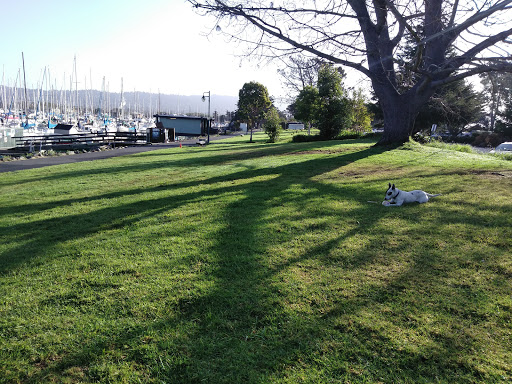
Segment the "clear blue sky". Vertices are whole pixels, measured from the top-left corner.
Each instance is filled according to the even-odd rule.
[[[22,64],[22,51],[25,58],[27,86],[35,88],[40,81],[45,67],[49,68],[51,85],[68,89],[73,69],[75,55],[79,86],[83,89],[86,78],[88,88],[100,89],[104,75],[111,92],[120,92],[122,77],[124,91],[147,91],[188,95],[194,95],[209,91],[213,94],[237,96],[244,83],[253,80],[263,83],[274,97],[284,96],[276,67],[257,67],[256,63],[234,56],[241,53],[243,48],[227,42],[224,37],[213,31],[208,38],[203,35],[215,26],[215,18],[198,16],[189,4],[182,0],[10,0],[2,3],[2,39],[0,65],[5,85],[12,85]]]

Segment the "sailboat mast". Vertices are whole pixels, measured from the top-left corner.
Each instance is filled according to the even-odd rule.
[[[107,82],[107,114],[109,119],[110,119],[112,111],[111,108],[111,98],[110,91],[109,82]]]
[[[76,116],[77,122],[79,119],[80,109],[79,105],[78,90],[78,80],[76,64],[76,54],[74,57],[74,68],[75,88],[75,96],[76,104],[75,102],[76,108]]]
[[[25,115],[28,116],[28,110],[27,112],[28,104],[28,100],[26,84],[25,64],[24,58],[24,54],[22,51],[22,63],[23,67],[24,85],[25,104]]]
[[[6,102],[5,85],[5,77],[4,79],[5,73],[5,65],[3,65],[2,80],[2,108],[4,111],[5,114],[6,106]]]
[[[103,78],[101,90],[99,102],[98,114],[98,118],[102,118],[103,97],[104,96],[105,88],[105,75]]]
[[[90,108],[90,115],[93,116],[94,114],[94,95],[92,83],[92,70],[90,67]]]
[[[87,79],[85,75],[84,78],[84,84],[85,100],[85,104],[84,115],[86,116],[88,113],[88,98],[87,83]]]
[[[123,109],[124,105],[123,92],[123,78],[121,78],[121,97],[120,106],[121,112],[120,110],[121,119],[123,119]]]

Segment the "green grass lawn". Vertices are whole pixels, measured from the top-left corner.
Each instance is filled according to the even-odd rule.
[[[129,156],[2,174],[0,178],[0,383],[503,383],[512,381],[512,163],[494,157],[410,144],[394,149],[373,148],[371,139],[291,144],[287,133],[278,144],[267,144],[263,134],[255,134],[256,143],[249,144],[247,136],[215,142],[204,148],[189,147],[154,151]],[[389,181],[402,190],[417,189],[444,194],[428,203],[389,208],[367,202],[382,200]]]

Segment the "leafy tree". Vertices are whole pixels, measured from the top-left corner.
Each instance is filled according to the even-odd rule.
[[[278,112],[276,108],[272,106],[265,114],[265,119],[263,123],[263,127],[265,132],[269,137],[269,141],[273,143],[277,140],[281,132],[281,120]]]
[[[440,127],[444,125],[453,137],[461,132],[465,126],[470,123],[478,121],[482,114],[482,100],[480,96],[474,89],[472,85],[461,79],[460,81],[449,84],[439,88],[428,102],[422,106],[415,122],[414,132],[430,130],[432,124],[436,124]]]
[[[483,86],[483,93],[488,106],[489,106],[489,112],[490,124],[489,128],[492,132],[495,130],[503,111],[506,106],[506,104],[510,97],[510,93],[512,89],[512,73],[488,73],[481,76],[481,82]],[[504,125],[499,123],[501,129]]]
[[[353,91],[353,97],[352,95],[350,110],[351,108],[351,129],[362,132],[367,132],[371,131],[371,127],[372,115],[368,109],[366,103],[366,99],[361,88]]]
[[[290,108],[295,118],[304,123],[308,125],[308,134],[310,134],[311,125],[315,122],[318,114],[319,100],[319,93],[317,87],[310,85],[306,85],[300,92],[295,101]]]
[[[247,122],[249,128],[251,133],[250,141],[253,142],[253,127],[259,127],[272,105],[267,88],[263,85],[257,82],[248,82],[250,83],[245,83],[239,92],[238,111],[238,118],[242,121]]]
[[[379,144],[407,141],[412,133],[416,117],[420,109],[441,86],[481,73],[512,71],[509,46],[512,29],[510,23],[510,8],[512,0],[477,1],[471,0],[367,0],[304,0],[300,2],[263,2],[256,0],[187,0],[198,10],[214,16],[219,30],[242,42],[252,43],[251,51],[265,58],[278,57],[304,53],[328,62],[354,69],[369,79],[383,112],[384,120],[384,133]],[[414,58],[402,61],[400,56],[408,40],[413,41],[416,48]],[[400,67],[404,67],[412,76],[400,86]],[[220,23],[225,19],[229,20],[226,27]]]
[[[420,107],[414,125],[412,133],[430,130],[433,124],[446,127],[450,133],[454,136],[461,132],[466,125],[477,120],[481,117],[482,107],[481,108],[482,101],[479,95],[474,90],[472,85],[467,83],[465,79],[461,79],[439,87],[434,92],[430,99]],[[402,90],[406,90],[409,84],[417,82],[421,75],[410,68],[407,64],[414,60],[420,54],[419,52],[422,48],[417,46],[414,41],[414,36],[410,35],[407,39],[406,44],[403,48],[403,53],[400,57],[400,65],[397,73],[398,85]],[[421,25],[417,27],[415,37],[424,38],[425,34],[423,26]],[[455,57],[455,48],[449,47],[446,54],[450,57]]]
[[[496,132],[500,133],[509,138],[512,138],[512,94],[509,90],[509,93],[505,96],[503,101],[504,109],[500,114],[500,119],[496,123]]]
[[[330,65],[325,65],[319,70],[318,77],[318,107],[316,110],[316,119],[321,136],[328,139],[334,138],[344,129],[349,128],[350,118],[350,104],[348,100],[345,96],[344,90],[342,86],[342,79],[340,74],[334,66]]]
[[[342,129],[352,129],[360,131],[369,131],[371,128],[371,114],[366,106],[366,101],[362,89],[354,90],[352,99],[347,99],[342,84],[342,77],[338,68],[326,65],[320,69],[318,77],[318,88],[313,86],[307,86],[303,88],[290,108],[295,118],[307,124],[309,129],[312,122],[317,122],[321,130],[321,135],[327,138],[332,138],[338,135]],[[320,88],[323,92],[321,97]]]

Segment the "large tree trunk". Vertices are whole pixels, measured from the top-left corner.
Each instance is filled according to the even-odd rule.
[[[400,144],[408,141],[413,132],[415,120],[422,105],[427,102],[433,92],[432,88],[420,93],[417,89],[413,89],[408,92],[401,95],[396,93],[391,94],[387,90],[380,93],[376,92],[381,107],[383,112],[384,122],[384,132],[382,137],[376,145]]]
[[[383,110],[384,122],[384,132],[382,137],[378,143],[378,145],[387,145],[393,143],[397,143],[399,144],[408,141],[412,133],[417,112],[413,104],[399,97],[392,100],[387,100],[380,103]]]

